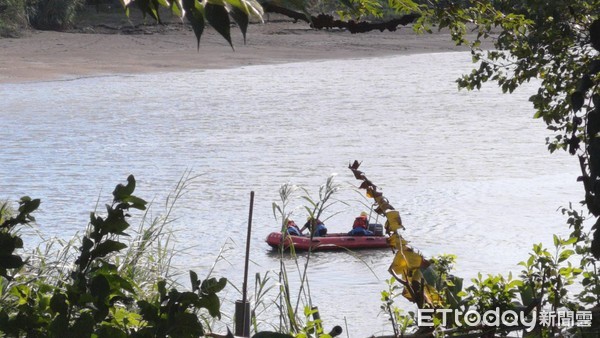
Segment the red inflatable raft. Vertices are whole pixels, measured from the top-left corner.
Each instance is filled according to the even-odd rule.
[[[315,237],[311,240],[309,236],[297,236],[287,235],[282,243],[282,234],[279,232],[273,232],[267,236],[266,242],[273,248],[278,248],[280,244],[283,244],[286,250],[293,243],[295,250],[307,250],[311,247],[313,251],[320,250],[334,250],[347,249],[351,250],[364,249],[376,249],[388,247],[386,236],[381,235],[371,236],[350,236],[345,233],[334,233],[321,237]]]

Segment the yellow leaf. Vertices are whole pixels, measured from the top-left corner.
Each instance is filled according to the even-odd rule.
[[[437,290],[433,286],[426,284],[425,286],[424,293],[426,300],[427,303],[431,304],[436,307],[440,307],[444,305],[444,303],[440,295]]]
[[[407,245],[407,242],[397,233],[393,233],[387,240],[389,246],[397,250],[401,250],[403,246]]]
[[[403,276],[407,280],[412,280],[413,275],[421,266],[424,260],[421,255],[409,249],[403,245],[401,250],[397,252],[392,264],[390,268],[397,274]]]
[[[401,223],[401,219],[399,213],[399,211],[395,210],[391,210],[386,213],[387,222],[386,223],[386,228],[389,232],[393,232],[401,228],[404,229],[404,228]]]

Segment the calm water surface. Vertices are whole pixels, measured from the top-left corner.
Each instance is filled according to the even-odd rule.
[[[362,60],[314,62],[180,73],[107,77],[38,83],[0,85],[2,127],[0,131],[0,198],[16,200],[24,193],[43,201],[36,218],[44,235],[67,238],[84,229],[97,201],[108,203],[115,184],[123,182],[130,173],[138,178],[138,195],[154,202],[154,215],[163,211],[164,199],[187,168],[198,175],[176,207],[174,227],[180,244],[188,249],[174,263],[184,271],[191,268],[203,275],[209,270],[223,246],[227,260],[216,264],[214,275],[227,277],[238,286],[242,283],[245,235],[250,191],[256,191],[250,275],[278,270],[278,259],[263,242],[268,233],[277,229],[271,208],[281,184],[289,182],[306,188],[314,196],[332,172],[343,188],[337,197],[349,203],[331,211],[343,211],[326,222],[331,232],[348,231],[355,215],[362,211],[361,198],[352,188],[357,182],[346,167],[353,159],[364,161],[361,168],[401,212],[406,229],[405,237],[427,256],[451,252],[458,256],[456,274],[469,278],[481,273],[518,273],[517,263],[525,259],[533,242],[551,243],[551,233],[566,233],[563,216],[556,209],[582,197],[582,188],[576,183],[577,161],[563,154],[548,155],[544,141],[548,133],[541,122],[532,120],[533,111],[527,99],[535,87],[525,88],[514,95],[503,95],[491,85],[479,92],[458,92],[454,79],[470,70],[470,55],[462,53],[403,56]],[[385,250],[375,252],[314,254],[309,271],[312,295],[328,328],[336,324],[348,325],[351,338],[391,331],[379,311],[379,292],[384,289],[392,254]],[[223,311],[233,313],[232,301],[242,297],[232,288],[226,290]],[[301,198],[291,203],[296,219],[304,220]]]

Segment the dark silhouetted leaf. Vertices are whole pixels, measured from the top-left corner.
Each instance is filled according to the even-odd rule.
[[[72,327],[69,331],[69,334],[73,337],[91,337],[94,330],[95,320],[89,312],[81,312],[79,317],[75,321],[74,325]]]
[[[20,204],[21,204],[18,210],[21,214],[27,214],[31,213],[37,209],[39,207],[40,203],[40,199],[34,199],[32,200],[28,197],[24,197],[23,199],[22,197]]]
[[[140,10],[141,10],[144,18],[146,17],[146,14],[149,14],[152,18],[158,22],[160,22],[157,9],[156,2],[155,0],[135,0],[135,2]]]
[[[351,169],[353,174],[355,177],[355,178],[360,180],[361,179],[364,177],[364,173],[362,171],[354,169]]]
[[[600,60],[592,60],[589,65],[589,73],[592,75],[594,75],[600,72]]]
[[[591,75],[586,74],[584,75],[583,75],[578,85],[577,91],[579,91],[585,94],[593,85],[593,82],[590,76]]]
[[[579,145],[581,140],[576,136],[571,137],[568,142],[569,148],[569,152],[571,155],[575,155],[577,151],[578,149],[579,151]]]
[[[594,233],[594,236],[591,245],[591,251],[594,256],[597,260],[600,260],[600,228],[597,228]]]
[[[199,301],[199,295],[193,292],[182,292],[178,294],[177,301],[181,306],[182,304],[183,308],[188,308],[193,305],[197,305]]]
[[[600,19],[596,19],[590,26],[590,41],[592,45],[596,50],[600,51]]]
[[[196,0],[183,0],[182,4],[185,11],[185,16],[192,26],[195,35],[197,40],[197,48],[199,51],[200,40],[204,30],[205,25],[205,21],[201,9],[201,4]]]
[[[121,235],[127,235],[123,231],[129,227],[129,223],[126,221],[125,216],[122,210],[116,210],[109,207],[107,209],[108,215],[105,220],[102,229],[103,233],[109,233]]]
[[[121,201],[125,198],[129,197],[134,191],[136,186],[136,182],[134,176],[130,175],[127,179],[128,182],[126,186],[119,184],[114,188],[113,194],[115,201]]]
[[[57,313],[63,314],[67,314],[68,309],[67,300],[66,296],[63,294],[59,292],[55,292],[50,300],[50,306],[51,310]]]
[[[111,253],[119,251],[127,247],[127,245],[123,243],[117,241],[111,240],[106,240],[98,245],[95,249],[91,251],[91,255],[92,259],[103,257]]]
[[[60,314],[54,318],[49,326],[49,330],[51,334],[52,337],[68,337],[69,335],[69,321],[66,314]]]
[[[252,336],[252,338],[293,338],[294,336],[287,334],[275,332],[265,331],[261,331]]]
[[[349,164],[349,169],[353,170],[357,170],[359,167],[361,163],[356,160],[351,164]]]
[[[141,300],[143,301],[138,301],[137,304],[140,310],[140,313],[144,319],[145,320],[151,322],[158,321],[159,319],[159,311],[158,307],[146,301]]]
[[[93,296],[100,298],[98,299],[103,299],[107,297],[110,293],[110,285],[108,281],[104,275],[97,275],[92,278],[90,286],[90,292],[91,292]]]
[[[589,111],[587,118],[587,136],[590,138],[595,137],[598,132],[600,132],[600,114],[597,109],[596,109]]]
[[[125,198],[124,201],[131,204],[130,207],[140,210],[145,210],[147,202],[144,200],[136,196],[129,196]]]
[[[594,180],[600,176],[600,139],[594,138],[588,141],[588,143],[589,163],[590,171],[590,175]]]
[[[199,307],[206,308],[211,316],[215,317],[220,319],[221,316],[220,311],[220,301],[217,295],[215,294],[208,294],[210,295],[206,295],[201,298],[199,303]]]
[[[596,94],[593,94],[592,97],[592,102],[595,108],[600,108],[600,95]]]
[[[126,338],[130,336],[125,332],[118,328],[117,327],[104,325],[96,332],[98,337],[122,338]]]
[[[166,286],[166,281],[162,280],[161,280],[157,282],[157,290],[158,290],[161,297],[161,299],[166,297],[167,293]]]
[[[585,97],[584,93],[580,91],[576,91],[571,94],[571,104],[573,111],[578,112],[582,107],[584,103]]]
[[[369,183],[367,181],[363,181],[359,187],[359,189],[367,189],[369,187]]]
[[[220,278],[217,282],[217,278],[210,278],[208,279],[203,281],[201,286],[201,290],[203,294],[212,294],[217,293],[224,289],[227,283],[227,279],[225,278]]]
[[[0,256],[6,256],[12,254],[15,248],[16,248],[15,243],[15,238],[12,234],[5,232],[0,232]]]
[[[24,263],[20,256],[14,255],[10,255],[6,256],[0,256],[0,268],[5,269],[16,269],[21,267],[25,264]]]
[[[200,282],[198,276],[194,271],[190,270],[189,272],[190,276],[191,286],[192,286],[192,290],[195,291],[199,290],[200,286]]]
[[[208,22],[219,34],[225,38],[233,49],[230,31],[230,22],[229,15],[227,11],[224,6],[215,4],[207,3],[205,9],[206,18]]]
[[[176,313],[173,317],[173,322],[178,324],[171,327],[169,331],[169,336],[176,337],[196,337],[203,336],[204,332],[203,327],[198,318],[198,316],[192,313],[182,312]]]
[[[243,35],[244,43],[245,45],[246,43],[246,36],[247,30],[249,23],[249,17],[247,13],[236,7],[233,7],[231,12],[230,13],[231,16],[238,25]]]

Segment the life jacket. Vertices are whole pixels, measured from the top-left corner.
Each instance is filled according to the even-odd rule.
[[[353,229],[356,228],[360,227],[361,228],[368,229],[368,221],[366,216],[358,216],[360,217],[356,217],[353,225]]]

